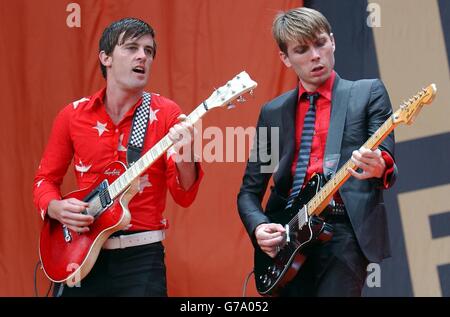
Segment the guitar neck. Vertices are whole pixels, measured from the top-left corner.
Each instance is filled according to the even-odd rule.
[[[173,145],[173,141],[166,135],[159,141],[128,169],[109,186],[110,197],[114,199],[117,197],[138,177],[159,158]],[[205,115],[208,110],[206,104],[202,102],[185,120],[185,121],[192,124],[196,123],[199,119]]]
[[[307,208],[309,216],[315,215],[319,215],[326,207],[330,202],[333,196],[342,185],[351,175],[348,171],[348,168],[355,170],[358,169],[350,158],[307,204]],[[373,150],[378,147],[381,142],[388,136],[390,132],[394,130],[398,123],[395,123],[395,113],[390,118],[389,117],[370,138],[364,143],[363,147]]]

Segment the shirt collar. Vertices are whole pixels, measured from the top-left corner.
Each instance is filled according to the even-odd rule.
[[[315,92],[319,93],[321,97],[323,97],[330,101],[331,101],[332,97],[332,90],[336,75],[336,74],[334,70],[333,69],[330,75],[330,76]],[[303,86],[299,80],[299,99],[302,95],[302,94],[306,92],[305,88]]]
[[[104,87],[93,95],[90,99],[89,103],[86,107],[87,110],[90,110],[98,106],[104,106],[104,99],[106,92],[106,87]],[[142,98],[140,98],[136,103],[129,111],[127,114],[134,114],[136,108],[141,104]]]
[[[90,110],[96,106],[99,105],[104,105],[104,98],[106,91],[106,87],[103,88],[95,93],[90,99],[90,100],[86,107],[86,110]]]

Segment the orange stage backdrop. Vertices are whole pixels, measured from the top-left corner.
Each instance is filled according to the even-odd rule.
[[[102,31],[111,21],[128,16],[134,16],[148,21],[155,29],[158,49],[148,90],[174,99],[187,114],[211,94],[214,87],[218,87],[242,70],[246,70],[259,85],[255,96],[242,106],[230,111],[215,109],[203,119],[203,129],[212,126],[219,127],[225,136],[225,127],[254,127],[261,104],[274,96],[293,87],[296,81],[294,76],[286,71],[277,57],[277,49],[270,32],[272,20],[277,11],[299,6],[303,2],[296,0],[81,0],[76,1],[60,0],[0,0],[0,76],[2,120],[1,128],[0,185],[0,296],[34,296],[33,271],[38,258],[38,239],[41,220],[32,204],[32,180],[50,131],[53,118],[64,105],[100,89],[104,83],[98,65],[98,40]],[[240,296],[245,277],[252,267],[252,247],[237,213],[236,199],[245,165],[235,155],[235,162],[204,162],[205,177],[195,203],[188,209],[179,208],[169,197],[166,215],[171,225],[165,242],[167,259],[169,296]],[[45,293],[48,283],[40,269],[36,278],[40,295]],[[73,179],[69,178],[64,185],[64,193],[73,189]],[[252,279],[246,295],[257,295]],[[204,144],[212,140],[204,139]]]

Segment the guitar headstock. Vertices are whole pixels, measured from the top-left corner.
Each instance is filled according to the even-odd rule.
[[[424,88],[420,91],[417,94],[407,101],[403,102],[399,109],[394,113],[393,119],[394,123],[401,123],[412,124],[414,119],[418,114],[422,107],[426,104],[430,104],[433,100],[435,96],[437,90],[435,84],[430,84],[428,87]]]
[[[244,71],[243,71],[237,75],[223,86],[215,90],[215,91],[205,102],[207,108],[210,109],[227,105],[231,104],[233,100],[237,99],[238,102],[246,101],[241,96],[257,87],[257,83],[251,79],[249,75]]]

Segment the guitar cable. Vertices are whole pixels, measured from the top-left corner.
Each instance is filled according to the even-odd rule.
[[[252,274],[254,274],[254,270],[252,270],[247,276],[244,282],[243,288],[243,292],[242,297],[246,297],[246,291],[248,282]]]
[[[36,264],[34,272],[34,285],[35,297],[39,297],[37,286],[37,271],[40,265],[41,265],[41,261],[39,259],[38,262]],[[50,284],[45,296],[46,297],[48,297],[51,289],[53,285],[53,282],[50,282]]]

